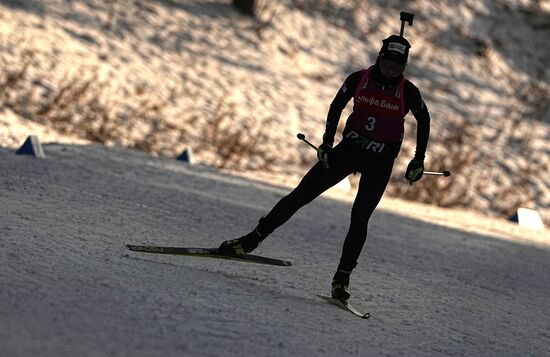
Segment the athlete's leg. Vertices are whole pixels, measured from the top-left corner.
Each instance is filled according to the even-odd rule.
[[[359,170],[360,165],[360,161],[357,160],[358,156],[354,151],[353,147],[345,143],[341,143],[334,148],[330,156],[330,164],[327,170],[321,162],[316,163],[303,178],[297,187],[291,192],[280,200],[265,217],[261,218],[256,228],[246,235],[236,239],[224,241],[219,248],[222,251],[229,254],[236,253],[245,253],[253,251],[263,240],[277,228],[286,222],[302,207],[317,197],[323,192],[337,183],[351,173]]]
[[[382,197],[391,176],[394,160],[392,159],[372,160],[362,174],[356,198],[353,205],[351,214],[350,225],[343,247],[339,268],[348,271],[352,270],[355,266],[363,246],[366,239],[369,219]]]
[[[354,153],[353,148],[345,144],[340,144],[333,149],[330,159],[330,168],[326,170],[321,162],[316,163],[303,178],[297,187],[286,196],[282,198],[262,220],[261,224],[266,230],[268,234],[289,220],[300,208],[309,203],[325,191],[358,169],[357,157]]]
[[[357,195],[353,205],[349,229],[344,243],[338,269],[333,279],[333,296],[346,301],[349,297],[347,289],[349,284],[349,277],[356,265],[360,254],[366,239],[369,219],[382,197],[390,178],[394,161],[393,157],[388,159],[382,159],[372,160],[367,164],[368,166],[362,173]]]

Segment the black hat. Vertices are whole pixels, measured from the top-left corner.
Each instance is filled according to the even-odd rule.
[[[380,58],[391,60],[399,63],[406,64],[407,62],[409,50],[411,47],[410,43],[403,37],[396,35],[391,35],[391,36],[383,40],[383,45],[379,53]]]

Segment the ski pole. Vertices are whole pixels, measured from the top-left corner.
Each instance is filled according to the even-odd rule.
[[[298,132],[297,137],[300,141],[301,140],[311,147],[317,151],[318,149],[318,148],[306,139],[304,134]],[[325,169],[329,169],[329,165],[328,162],[324,161],[323,160],[323,165]]]
[[[451,172],[446,170],[441,172],[425,171],[424,170],[423,175],[440,176],[442,176],[447,177],[451,175]],[[409,180],[409,184],[412,185],[413,183],[413,181]]]
[[[301,133],[298,133],[297,136],[298,139],[303,141],[308,145],[314,149],[317,150],[317,147],[315,146],[310,142],[306,139],[305,140],[305,135]]]
[[[445,171],[439,172],[424,171],[423,174],[426,175],[439,176],[443,176],[447,177],[451,175],[451,172],[446,170]]]

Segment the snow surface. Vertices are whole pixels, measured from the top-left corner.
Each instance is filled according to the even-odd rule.
[[[373,218],[366,247],[351,282],[352,302],[373,316],[364,321],[315,297],[319,293],[327,293],[348,224],[350,202],[321,197],[301,210],[255,252],[294,261],[288,268],[186,257],[148,255],[127,251],[123,243],[143,243],[185,246],[217,246],[221,240],[247,232],[289,189],[224,174],[206,167],[192,166],[173,160],[161,159],[126,150],[95,145],[45,144],[46,160],[14,155],[14,150],[0,147],[0,356],[332,356],[336,355],[387,356],[403,355],[550,356],[550,244],[525,239],[512,241],[465,231],[379,209]]]

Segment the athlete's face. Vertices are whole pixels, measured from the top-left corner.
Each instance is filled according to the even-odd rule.
[[[406,65],[393,61],[386,59],[381,58],[380,61],[380,67],[382,74],[386,77],[391,78],[395,78],[402,74],[404,70]]]

